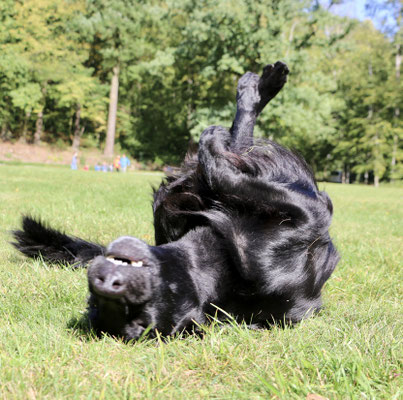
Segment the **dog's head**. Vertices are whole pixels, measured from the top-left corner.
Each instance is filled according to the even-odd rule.
[[[152,254],[148,245],[140,240],[132,237],[125,236],[116,240],[109,245],[104,256],[99,256],[95,258],[88,270],[88,280],[90,293],[89,304],[89,317],[91,326],[98,332],[106,332],[115,336],[120,336],[128,340],[139,337],[152,322],[152,316],[147,310],[156,285],[156,276],[158,272],[158,262]]]
[[[104,256],[99,256],[95,258],[88,270],[88,279],[90,295],[88,308],[90,324],[97,333],[104,332],[123,339],[127,341],[138,338],[147,331],[149,335],[153,336],[157,330],[163,335],[169,335],[192,326],[194,320],[201,322],[204,314],[200,311],[199,298],[192,279],[187,268],[186,253],[180,246],[170,245],[153,247],[133,237],[124,236],[116,240],[109,245]]]

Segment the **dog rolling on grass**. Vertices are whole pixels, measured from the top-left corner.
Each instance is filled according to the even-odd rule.
[[[99,333],[103,332],[128,340],[139,338],[145,331],[152,336],[158,331],[163,335],[171,335],[207,322],[219,309],[218,318],[227,319],[229,315],[254,327],[263,327],[275,322],[295,323],[321,308],[321,289],[333,271],[339,259],[328,232],[332,214],[332,204],[326,193],[319,191],[310,168],[299,156],[271,141],[260,144],[254,142],[253,130],[258,116],[265,106],[281,89],[287,80],[288,68],[284,63],[278,62],[264,68],[262,76],[247,72],[239,81],[237,92],[237,111],[231,130],[212,125],[202,133],[197,154],[187,157],[181,169],[176,175],[168,177],[155,192],[153,206],[156,246],[151,246],[135,237],[121,236],[106,247],[64,234],[31,217],[23,217],[22,229],[14,231],[14,246],[28,257],[41,257],[50,263],[68,263],[77,266],[88,266],[89,302],[89,323]]]

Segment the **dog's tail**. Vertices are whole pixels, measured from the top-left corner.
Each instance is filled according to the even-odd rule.
[[[23,216],[22,221],[22,230],[16,230],[12,232],[15,241],[11,243],[13,246],[25,255],[31,258],[41,258],[45,261],[52,263],[70,264],[77,267],[84,266],[90,261],[97,256],[105,253],[105,248],[101,245],[85,241],[79,238],[69,236],[46,225],[38,219],[28,216]]]

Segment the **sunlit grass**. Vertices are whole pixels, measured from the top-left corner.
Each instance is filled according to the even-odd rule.
[[[310,393],[334,399],[397,399],[402,397],[402,280],[402,203],[403,189],[398,187],[373,187],[320,184],[332,197],[335,207],[332,235],[342,255],[342,260],[324,290],[325,309],[319,314],[293,328],[252,331],[241,325],[232,324],[223,327],[216,324],[205,328],[204,338],[193,336],[170,338],[165,344],[155,340],[126,345],[109,337],[96,339],[76,325],[85,310],[87,292],[86,271],[50,267],[41,262],[24,259],[7,243],[10,239],[9,231],[19,225],[21,212],[36,215],[71,234],[105,243],[123,234],[130,234],[152,243],[151,185],[160,182],[161,174],[149,173],[107,174],[48,167],[0,165],[0,258],[0,398],[9,399],[61,398],[126,399],[145,398],[154,399],[203,398],[224,399],[303,399]]]

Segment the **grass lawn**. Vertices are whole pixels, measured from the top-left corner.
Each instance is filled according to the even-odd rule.
[[[196,337],[171,338],[164,344],[148,340],[129,346],[107,336],[96,340],[77,324],[85,310],[87,292],[86,271],[52,267],[23,258],[9,244],[9,230],[19,226],[21,212],[40,216],[71,234],[105,243],[123,234],[130,234],[152,243],[151,184],[158,184],[162,175],[153,173],[106,174],[40,166],[0,165],[0,399],[206,399],[315,399],[314,394],[331,399],[399,399],[403,398],[402,351],[403,321],[402,304],[402,235],[403,189],[394,187],[373,187],[320,184],[330,195],[334,202],[335,212],[331,233],[342,256],[340,263],[324,289],[324,309],[318,316],[304,321],[294,328],[250,331],[243,326],[207,327],[204,339]]]

